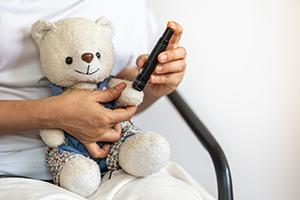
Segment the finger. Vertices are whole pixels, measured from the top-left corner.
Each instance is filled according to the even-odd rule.
[[[121,126],[118,124],[116,125],[111,129],[107,130],[105,133],[101,133],[101,135],[98,139],[99,141],[108,142],[114,142],[118,141],[121,137]]]
[[[167,49],[171,49],[177,47],[183,32],[183,27],[179,24],[173,21],[169,21],[167,24],[167,27],[172,28],[170,29],[174,30],[174,34],[173,35],[169,42],[169,44]]]
[[[110,121],[110,123],[115,123],[124,121],[129,120],[132,118],[137,110],[137,106],[129,106],[125,108],[120,108],[112,110],[108,109],[107,110],[107,116],[109,117]]]
[[[182,72],[184,71],[186,67],[186,63],[185,60],[181,59],[182,60],[178,60],[170,62],[164,64],[160,64],[156,67],[155,72],[156,74],[160,74],[175,73]]]
[[[119,123],[117,124],[112,128],[119,134],[121,134],[122,128],[120,123]]]
[[[164,63],[176,60],[183,59],[184,59],[186,55],[186,51],[184,47],[176,47],[178,48],[168,50],[163,52],[159,54],[158,59],[160,63]]]
[[[100,146],[96,143],[86,143],[88,144],[84,144],[86,148],[93,158],[103,158],[107,156],[109,152],[110,148],[110,145],[108,144],[103,145],[101,149]]]
[[[167,84],[171,86],[176,86],[182,81],[184,73],[182,72],[178,73],[176,73],[160,75],[151,75],[151,79],[150,80],[152,84]]]
[[[104,90],[98,91],[94,91],[96,99],[96,101],[100,103],[104,103],[109,102],[115,100],[120,97],[120,96],[122,92],[126,87],[126,83],[122,82],[115,86],[115,87]]]
[[[148,57],[148,55],[147,54],[143,54],[139,56],[136,61],[136,64],[139,70],[142,69],[142,68],[146,61]]]

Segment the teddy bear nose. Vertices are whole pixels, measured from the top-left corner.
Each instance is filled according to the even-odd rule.
[[[93,59],[93,57],[94,57],[92,53],[84,53],[81,57],[83,61],[88,62],[86,63],[90,63]]]

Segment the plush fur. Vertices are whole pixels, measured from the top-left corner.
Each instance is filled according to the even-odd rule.
[[[32,35],[39,49],[41,64],[44,72],[49,81],[56,85],[64,88],[63,91],[81,89],[97,89],[97,84],[108,78],[112,70],[114,63],[114,52],[112,42],[113,30],[110,21],[104,18],[100,18],[94,21],[82,18],[67,18],[54,23],[44,20],[40,20],[33,24],[32,29]],[[61,145],[66,145],[65,138],[65,134],[62,130],[54,129],[47,129],[39,131],[43,141],[51,148],[47,152],[49,168],[59,185],[71,191],[86,197],[94,193],[100,184],[101,174],[99,167],[95,161],[89,158],[73,152],[64,154],[59,149]],[[169,144],[161,135],[153,133],[137,131],[141,133],[132,136],[125,140],[122,144],[119,151],[119,165],[127,172],[136,176],[148,176],[160,170],[168,161],[170,154]],[[136,91],[132,87],[132,82],[113,78],[108,83],[108,87],[113,87],[119,83],[124,81],[128,84],[120,97],[116,101],[118,106],[138,105],[142,103],[143,97],[143,92]],[[55,154],[58,157],[50,157]],[[51,167],[49,163],[53,163]]]
[[[66,163],[61,172],[60,179],[60,186],[63,187],[80,195],[86,197],[95,192],[100,184],[101,178],[100,170],[97,164],[90,159],[83,156],[76,156],[75,158],[67,162]]]
[[[165,165],[168,160],[170,156],[170,151],[169,146],[167,141],[158,134],[149,132],[151,133],[145,133],[137,134],[131,137],[121,146],[119,158],[119,162],[121,167],[127,172],[135,176],[140,177],[144,177],[154,173],[160,170]]]

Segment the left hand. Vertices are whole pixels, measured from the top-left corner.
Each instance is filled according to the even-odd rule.
[[[173,21],[169,21],[167,24],[168,27],[174,30],[174,33],[172,37],[166,50],[158,55],[158,59],[159,63],[156,68],[149,81],[146,88],[153,96],[159,97],[170,94],[175,90],[182,80],[185,72],[186,64],[185,60],[186,56],[186,51],[184,47],[179,46],[179,43],[183,30],[182,26],[177,23]],[[138,57],[136,62],[139,69],[143,69],[142,68],[144,64],[147,59],[148,55],[144,54]]]

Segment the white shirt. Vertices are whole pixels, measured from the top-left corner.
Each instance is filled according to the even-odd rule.
[[[140,53],[148,53],[150,37],[154,34],[154,29],[150,14],[145,1],[139,0],[116,1],[98,0],[53,0],[49,1],[37,0],[0,0],[0,100],[11,100],[38,99],[46,97],[51,94],[47,86],[47,81],[41,70],[37,49],[30,33],[31,25],[39,19],[45,19],[51,21],[56,21],[63,18],[70,17],[85,17],[94,20],[101,16],[103,16],[111,20],[114,27],[115,33],[113,40],[115,51],[115,66],[112,74],[118,73],[124,67],[132,63]],[[51,179],[45,162],[44,153],[44,145],[39,136],[37,130],[32,131],[0,136],[0,175],[24,176],[41,179]]]

